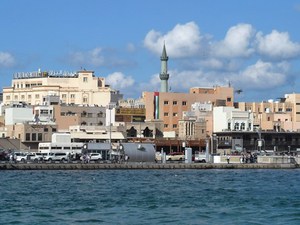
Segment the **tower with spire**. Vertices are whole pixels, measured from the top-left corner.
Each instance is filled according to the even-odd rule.
[[[164,44],[162,53],[161,58],[161,74],[160,72],[161,87],[160,92],[168,92],[168,81],[169,77],[168,70],[168,64],[167,66],[168,57],[166,51],[165,44]]]

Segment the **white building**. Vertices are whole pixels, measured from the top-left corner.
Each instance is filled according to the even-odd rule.
[[[5,109],[5,126],[10,125],[14,125],[18,123],[22,123],[30,121],[32,122],[34,120],[34,116],[33,109],[30,107],[23,107],[19,106],[21,107],[9,107]]]
[[[251,112],[246,111],[242,111],[233,107],[225,107],[221,106],[223,107],[214,107],[213,112],[213,131],[215,132],[228,131],[253,131],[253,113]]]

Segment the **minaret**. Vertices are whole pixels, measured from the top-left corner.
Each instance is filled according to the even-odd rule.
[[[167,64],[168,58],[166,51],[165,44],[164,44],[162,53],[161,58],[161,71],[160,75],[161,83],[161,88],[160,92],[168,92],[168,81],[169,77]]]

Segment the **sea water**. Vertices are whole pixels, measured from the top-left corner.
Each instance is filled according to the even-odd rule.
[[[0,224],[137,224],[286,224],[300,224],[300,170],[261,170],[257,169],[249,170],[219,170],[102,170],[20,171],[0,171]]]

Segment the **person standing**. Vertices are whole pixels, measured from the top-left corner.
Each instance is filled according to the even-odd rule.
[[[230,161],[230,155],[228,155],[227,158],[227,162],[229,165]]]

